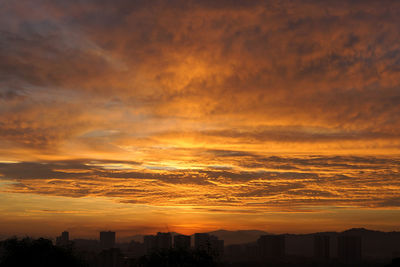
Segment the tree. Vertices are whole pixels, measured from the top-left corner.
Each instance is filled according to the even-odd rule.
[[[82,261],[73,254],[71,249],[55,246],[54,246],[50,240],[42,238],[36,239],[26,238],[19,240],[17,238],[13,238],[0,242],[0,267],[14,267],[35,266],[45,267],[50,266],[67,267],[82,267],[87,265]]]

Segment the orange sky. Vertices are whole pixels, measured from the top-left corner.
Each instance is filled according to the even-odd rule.
[[[67,228],[74,236],[97,236],[96,232],[103,229],[113,229],[124,235],[168,230],[186,233],[219,229],[258,229],[273,232],[306,232],[363,227],[384,230],[400,230],[400,71],[400,4],[396,1],[232,1],[80,1],[4,1],[0,6],[0,211],[0,237],[15,234],[54,235]]]

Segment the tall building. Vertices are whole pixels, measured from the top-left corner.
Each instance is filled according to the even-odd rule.
[[[339,236],[338,237],[338,257],[340,261],[347,263],[352,263],[361,261],[362,257],[361,246],[362,248],[362,243],[361,236],[351,235],[341,235]]]
[[[263,260],[267,259],[271,260],[272,259],[276,260],[284,258],[285,254],[285,236],[283,235],[264,235],[259,237],[257,241],[259,256],[260,259]]]
[[[172,237],[170,232],[166,233],[158,232],[156,236],[157,248],[159,250],[167,250],[172,248]]]
[[[146,254],[150,254],[156,251],[157,247],[156,237],[153,235],[145,235],[144,238],[144,246],[145,252]]]
[[[69,232],[67,231],[63,231],[61,234],[61,236],[58,236],[56,239],[56,245],[59,246],[65,246],[69,244]]]
[[[132,240],[129,244],[127,250],[123,251],[125,255],[129,258],[138,258],[144,255],[145,255],[145,250],[144,243],[142,243]]]
[[[223,255],[224,247],[224,242],[223,240],[219,240],[217,236],[210,235],[207,233],[195,233],[194,240],[195,249],[205,251],[213,255],[217,256],[221,256]]]
[[[210,235],[206,233],[195,233],[194,238],[194,248],[197,250],[201,250],[208,251],[210,247],[210,243],[209,239]]]
[[[182,235],[175,235],[174,238],[174,248],[184,250],[190,249],[191,245],[191,238],[190,236]]]
[[[102,249],[109,249],[115,247],[115,232],[109,231],[104,231],[100,232],[100,245]]]
[[[213,255],[218,256],[223,256],[224,250],[224,240],[219,240],[218,237],[211,235],[210,234],[210,239],[211,251]]]
[[[153,252],[163,250],[167,250],[172,248],[172,237],[170,233],[164,233],[158,232],[157,235],[148,235],[144,236],[144,245],[146,254],[149,254]]]
[[[244,250],[245,246],[242,244],[234,244],[226,246],[225,250],[225,254],[226,258],[227,259],[231,262],[239,261],[244,259]]]
[[[120,250],[121,249],[115,248],[109,248],[111,249],[104,250],[99,254],[98,259],[99,259],[97,267],[120,267],[127,266],[124,263],[123,259],[123,255]]]
[[[79,239],[73,239],[74,247],[78,249],[79,250],[94,252],[98,252],[100,249],[100,242],[97,240]]]
[[[328,260],[330,257],[330,237],[326,235],[315,235],[314,238],[314,257],[319,260]]]

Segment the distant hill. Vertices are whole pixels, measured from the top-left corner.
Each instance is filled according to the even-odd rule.
[[[363,254],[371,258],[392,257],[400,257],[400,232],[385,232],[370,230],[362,228],[352,228],[341,233],[348,234],[357,235],[361,236],[362,240],[362,246]]]
[[[145,236],[140,234],[138,235],[126,236],[122,237],[118,237],[117,240],[118,243],[128,243],[132,241],[141,242],[143,242],[143,236]]]
[[[320,234],[330,236],[330,253],[333,257],[337,255],[337,237],[342,234],[353,235],[360,236],[362,241],[362,254],[364,258],[373,259],[400,257],[400,232],[385,232],[370,230],[363,228],[353,228],[340,232],[327,232],[304,234],[286,234],[286,253],[293,255],[300,255],[310,257],[313,255],[313,239],[315,235]]]
[[[354,228],[339,232],[324,232],[304,234],[285,234],[286,253],[290,255],[299,255],[309,257],[313,257],[313,249],[314,235],[321,234],[330,236],[330,253],[334,258],[337,254],[337,236],[343,234],[356,235],[361,236],[362,242],[362,251],[363,257],[373,259],[400,257],[400,232],[385,232],[370,230],[363,228]],[[222,230],[218,230],[209,232],[208,233],[216,236],[220,239],[224,240],[225,245],[242,244],[256,242],[261,235],[266,235],[271,233],[258,230],[240,230],[236,231]],[[143,242],[143,235],[136,235],[119,239],[119,242],[129,242],[132,240]],[[192,246],[194,243],[194,239],[192,234]],[[172,233],[173,236],[178,233]]]
[[[215,231],[209,232],[209,234],[217,236],[220,239],[224,240],[225,244],[225,245],[238,244],[249,243],[257,241],[257,240],[261,235],[265,235],[270,234],[264,231],[256,230],[240,230],[234,231],[222,230],[219,230]]]
[[[268,232],[257,230],[241,230],[233,231],[225,230],[221,229],[216,231],[208,232],[209,234],[217,236],[220,239],[224,240],[225,245],[238,244],[255,242],[259,237],[259,236],[269,234]],[[127,243],[133,240],[139,242],[143,242],[143,235],[134,235],[130,236],[118,238],[118,243]],[[179,234],[180,233],[172,232],[172,236]],[[192,235],[192,244],[194,240],[194,235]]]
[[[136,235],[123,237],[118,238],[118,243],[128,243],[132,241],[132,240],[138,242],[143,242],[143,237],[146,235],[138,234],[140,235]],[[176,235],[179,235],[179,233],[173,232],[171,232],[172,238]],[[153,235],[156,235],[158,233],[153,233]]]

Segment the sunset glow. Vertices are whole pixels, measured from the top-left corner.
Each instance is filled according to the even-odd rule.
[[[118,231],[118,237],[160,231],[172,231],[188,234],[219,229],[259,229],[274,233],[340,230],[359,226],[388,231],[400,229],[400,1],[135,1],[77,1],[19,0],[0,2],[0,236],[28,234],[50,236],[67,229],[72,236],[93,237],[103,228]]]

